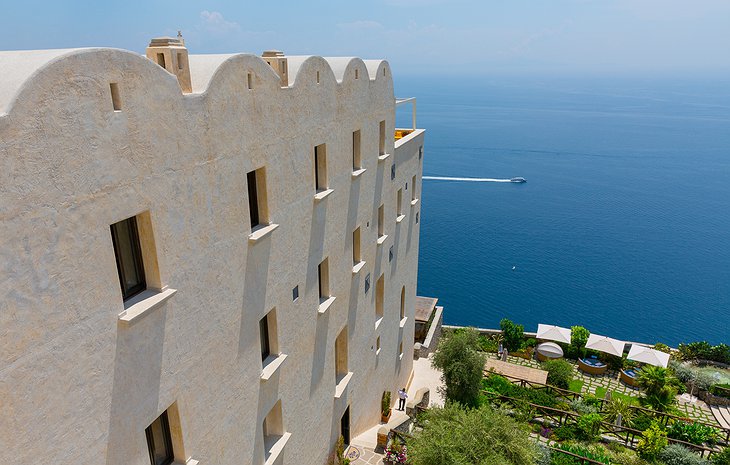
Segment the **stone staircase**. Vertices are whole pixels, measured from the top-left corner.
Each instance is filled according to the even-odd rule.
[[[730,429],[730,407],[724,406],[711,405],[710,408],[714,416],[717,421],[723,428]]]

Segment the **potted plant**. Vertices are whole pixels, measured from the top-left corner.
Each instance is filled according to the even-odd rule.
[[[398,440],[394,438],[391,444],[385,451],[385,455],[383,460],[385,464],[390,465],[403,464],[407,463],[407,449],[405,445],[401,445]]]
[[[384,391],[381,401],[381,421],[386,424],[389,420],[391,415],[391,391]]]

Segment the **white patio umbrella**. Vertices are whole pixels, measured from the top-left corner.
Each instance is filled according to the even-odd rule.
[[[604,336],[590,334],[585,347],[594,350],[617,356],[622,356],[626,342]]]
[[[667,367],[670,356],[669,354],[647,347],[642,346],[635,344],[633,344],[627,357],[630,361],[631,360],[665,368]]]
[[[538,328],[536,338],[543,340],[550,340],[569,344],[571,341],[571,330],[569,329],[557,326],[541,324],[538,324]]]

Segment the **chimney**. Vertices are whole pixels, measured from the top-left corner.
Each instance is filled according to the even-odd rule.
[[[146,57],[159,65],[172,74],[176,76],[183,93],[191,93],[192,91],[189,62],[188,59],[188,52],[184,44],[184,40],[178,30],[178,38],[173,38],[169,37],[153,38],[146,50]]]
[[[288,87],[288,77],[287,60],[282,51],[274,50],[268,50],[263,52],[262,57],[273,69],[280,77],[280,83],[281,87]]]

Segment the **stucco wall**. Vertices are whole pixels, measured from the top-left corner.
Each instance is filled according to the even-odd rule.
[[[257,56],[237,55],[220,60],[208,75],[204,92],[182,95],[174,77],[143,57],[117,49],[72,50],[38,69],[5,103],[0,125],[0,462],[25,464],[49,461],[58,464],[149,464],[144,428],[174,402],[179,410],[185,458],[192,456],[203,464],[263,464],[262,418],[281,399],[284,429],[292,434],[279,464],[321,464],[338,434],[340,414],[350,404],[353,435],[377,423],[381,391],[404,386],[411,371],[419,224],[414,221],[421,204],[409,207],[411,176],[422,173],[417,148],[424,143],[422,130],[394,149],[394,98],[389,64],[348,59],[339,83],[325,58],[300,59],[291,87],[281,89],[278,77]],[[118,315],[123,309],[109,225],[144,211],[150,211],[162,284],[178,290],[176,295],[131,326],[120,325]],[[266,166],[269,219],[280,227],[258,243],[250,243],[246,172]],[[272,307],[277,309],[279,349],[289,357],[271,379],[262,382],[258,322]],[[349,333],[349,370],[355,373],[344,396],[335,400],[334,340],[345,324]],[[312,147],[326,142],[331,195],[319,202],[313,201]],[[330,287],[337,300],[326,314],[318,315],[317,264],[329,256]],[[351,175],[352,130],[362,131],[362,160],[367,171],[355,179]],[[356,225],[362,226],[362,255],[367,264],[356,276],[352,274],[351,237]],[[375,281],[385,272],[385,319],[375,332]],[[378,162],[378,122],[386,119],[389,159]],[[387,241],[376,247],[378,205],[385,202]],[[395,225],[396,191],[408,183],[404,196],[406,219]],[[109,93],[109,82],[118,82],[123,109],[114,112]],[[406,285],[406,327],[399,328],[400,291]],[[382,350],[378,358],[372,348],[379,333]],[[398,338],[403,337],[405,354],[399,361]],[[363,281],[371,273],[371,290],[365,295]],[[299,285],[300,298],[292,303],[292,287]],[[248,72],[254,73],[254,89],[247,89]],[[387,261],[390,245],[394,245],[395,260]],[[396,164],[396,180],[389,176],[392,163]]]

